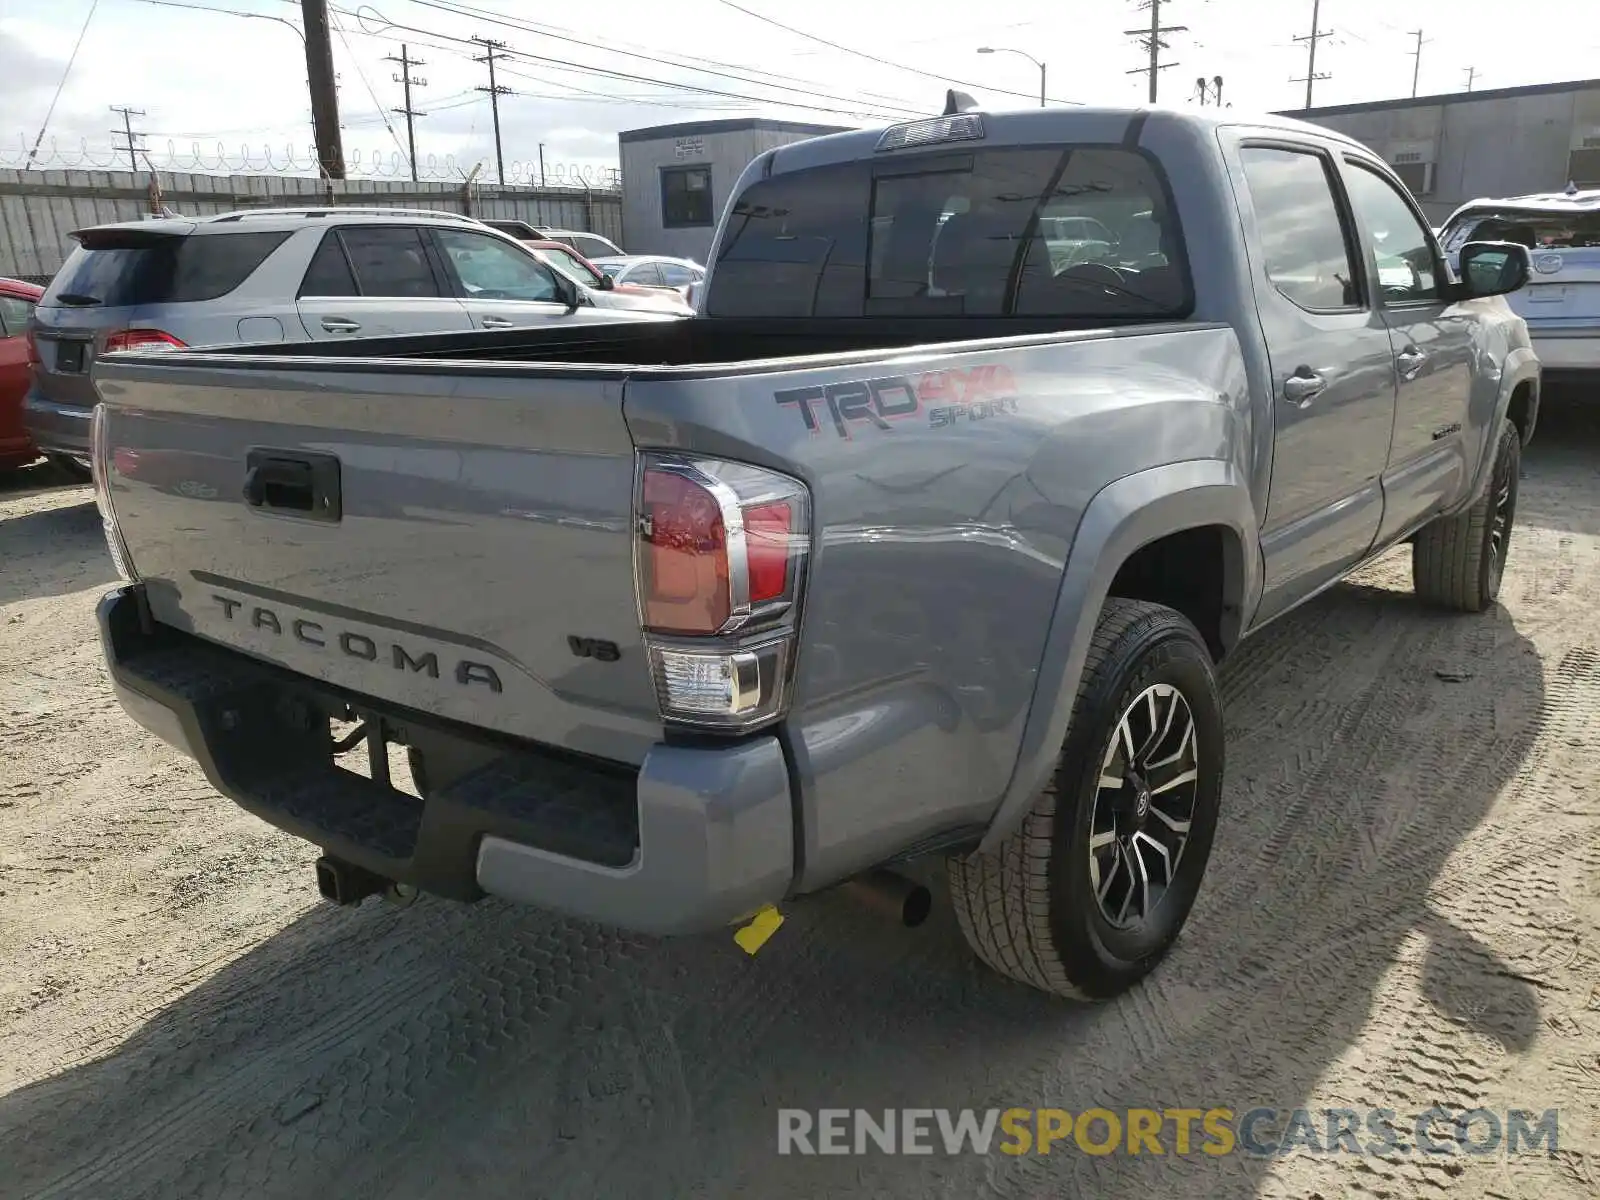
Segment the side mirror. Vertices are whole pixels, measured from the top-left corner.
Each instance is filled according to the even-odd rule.
[[[1531,273],[1530,255],[1527,247],[1517,243],[1503,242],[1472,242],[1463,246],[1459,252],[1460,295],[1464,299],[1503,295],[1519,290],[1527,283]]]
[[[615,282],[612,276],[601,272],[598,287],[602,290],[607,291],[611,291],[615,289]]]
[[[578,284],[559,271],[551,270],[550,273],[554,279],[559,296],[569,312],[575,311],[581,302],[581,291]]]

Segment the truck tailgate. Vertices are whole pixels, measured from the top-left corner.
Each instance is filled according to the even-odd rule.
[[[153,618],[342,688],[503,733],[637,764],[660,732],[639,630],[631,555],[633,447],[621,412],[621,375],[585,368],[506,372],[476,365],[387,362],[336,363],[184,356],[183,365],[109,359],[94,374],[105,409],[109,491],[136,572],[147,584]]]

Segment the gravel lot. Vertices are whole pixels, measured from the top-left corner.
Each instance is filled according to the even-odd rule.
[[[1551,411],[1530,454],[1502,607],[1477,619],[1428,615],[1414,604],[1402,551],[1254,640],[1227,668],[1229,789],[1211,872],[1185,938],[1148,985],[1117,1002],[1088,1008],[1055,1003],[976,968],[945,908],[921,930],[902,934],[837,897],[800,905],[759,958],[747,959],[726,936],[658,944],[494,903],[334,910],[315,900],[311,848],[271,830],[212,793],[197,769],[123,718],[103,681],[91,607],[112,576],[89,492],[28,469],[0,488],[0,1197],[597,1197],[873,1195],[915,1197],[1593,1197],[1600,1193],[1600,590],[1600,423]],[[1553,1156],[1090,1157],[1063,1145],[1052,1156],[776,1158],[779,1107],[1384,1107],[1414,1113],[1438,1103],[1457,1109],[1561,1109],[1560,1148]]]

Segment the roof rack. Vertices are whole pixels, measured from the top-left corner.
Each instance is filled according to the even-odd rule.
[[[452,211],[397,207],[344,205],[320,205],[303,207],[269,207],[244,209],[203,219],[214,223],[235,222],[258,216],[300,216],[308,219],[347,215],[378,215],[443,218],[474,224],[483,224],[478,218]]]

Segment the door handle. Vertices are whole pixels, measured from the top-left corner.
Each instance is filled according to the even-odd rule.
[[[347,318],[329,316],[322,319],[321,325],[324,330],[331,333],[351,333],[359,331],[361,327],[360,323]]]
[[[514,326],[515,322],[508,318],[499,316],[487,315],[482,318],[482,323],[485,328],[510,328]]]
[[[331,454],[251,449],[246,456],[246,471],[242,491],[246,504],[253,508],[294,514],[308,520],[337,523],[343,518],[339,459]]]
[[[1400,369],[1402,377],[1409,380],[1417,375],[1428,360],[1427,354],[1412,346],[1405,349],[1396,355],[1396,361]]]
[[[1327,382],[1323,377],[1307,368],[1302,368],[1285,379],[1283,387],[1284,399],[1301,408],[1308,406],[1314,398],[1326,389]]]

